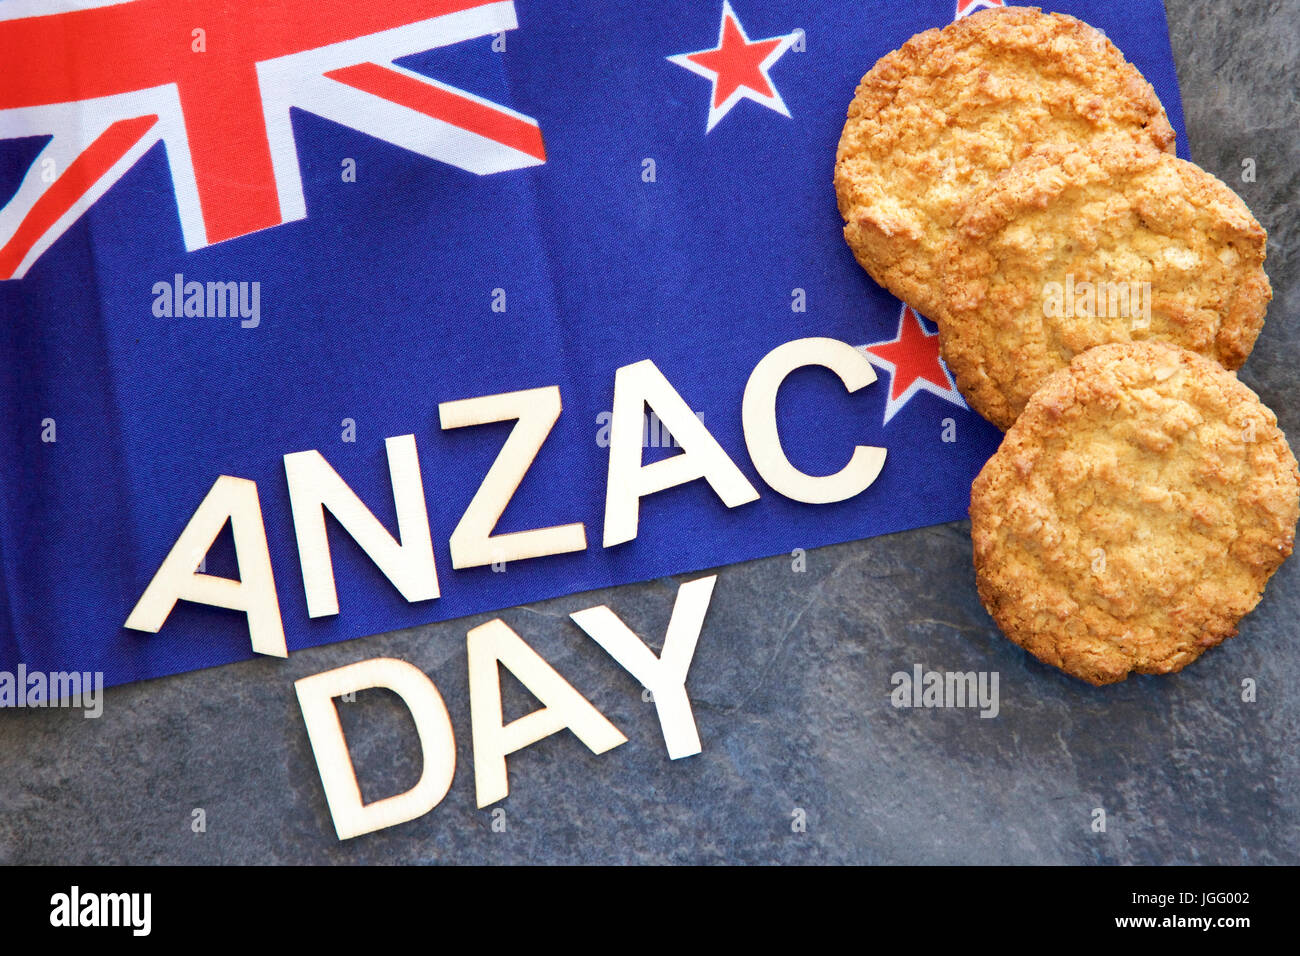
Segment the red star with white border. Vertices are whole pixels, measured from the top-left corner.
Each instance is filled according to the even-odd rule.
[[[940,356],[938,334],[927,333],[918,316],[910,306],[903,305],[900,315],[898,334],[894,339],[864,345],[859,347],[873,364],[889,372],[891,378],[884,418],[885,425],[914,396],[922,389],[962,408],[968,408]]]
[[[748,99],[790,118],[790,114],[769,74],[771,68],[799,37],[798,30],[786,35],[750,41],[729,3],[724,0],[718,42],[714,48],[668,56],[669,61],[711,81],[712,87],[706,133],[711,131],[741,99]]]
[[[1003,0],[957,0],[956,9],[954,16],[954,20],[960,19],[978,9],[993,7],[1004,7]]]

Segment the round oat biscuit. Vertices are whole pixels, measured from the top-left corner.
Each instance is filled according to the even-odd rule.
[[[1161,342],[1108,344],[1085,352],[1043,384],[973,484],[970,514],[978,589],[983,604],[1007,637],[1040,659],[1097,686],[1122,680],[1130,673],[1176,672],[1236,632],[1238,621],[1258,604],[1266,582],[1292,551],[1300,504],[1300,471],[1273,413],[1232,373],[1196,354]]]
[[[986,9],[946,27],[923,32],[877,62],[858,85],[838,147],[834,180],[845,236],[857,259],[879,284],[933,319],[939,310],[939,284],[934,263],[952,237],[955,223],[967,197],[1038,146],[1049,143],[1080,143],[1098,134],[1119,133],[1172,153],[1176,136],[1150,84],[1099,31],[1072,17],[1024,7]]]
[[[1113,342],[1156,339],[1185,347],[1234,370],[1246,360],[1263,325],[1272,290],[1263,268],[1267,235],[1241,199],[1216,177],[1194,165],[1125,136],[1100,136],[1080,146],[1049,145],[1039,149],[971,196],[958,223],[957,239],[940,260],[944,306],[938,317],[942,355],[961,392],[974,409],[1006,430],[1044,379],[1090,347]]]

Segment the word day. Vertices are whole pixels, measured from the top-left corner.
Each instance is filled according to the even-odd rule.
[[[450,715],[435,682],[412,664],[393,658],[372,658],[297,680],[295,688],[338,839],[345,840],[417,818],[433,810],[450,791],[456,768],[456,744]],[[467,632],[470,717],[477,807],[483,808],[508,796],[507,756],[567,728],[597,756],[626,743],[628,738],[505,622],[496,618]],[[680,585],[659,655],[605,605],[571,613],[570,619],[646,689],[654,702],[669,758],[674,760],[700,753],[701,743],[685,684],[717,577],[707,576]],[[364,804],[334,699],[374,688],[391,690],[403,701],[416,727],[424,766],[419,780],[410,790]],[[543,706],[505,724],[499,676],[505,667]]]

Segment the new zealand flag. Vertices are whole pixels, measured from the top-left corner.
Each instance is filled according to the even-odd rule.
[[[838,3],[743,0],[672,4],[517,0],[1,0],[0,11],[0,608],[0,669],[102,671],[111,685],[594,589],[966,517],[970,482],[1001,437],[965,405],[939,355],[934,325],[875,286],[844,244],[831,180],[837,141],[857,80],[910,36],[1001,0]],[[840,501],[786,495],[746,442],[746,385],[762,359],[785,342],[835,339],[865,355],[876,381],[854,388],[827,368],[799,367],[781,385],[775,416],[782,460],[803,475],[833,475],[860,450],[880,469],[866,489]],[[1178,94],[1161,0],[1049,4],[1101,28],[1153,84],[1181,137]],[[616,382],[634,378],[691,414],[691,428],[642,419],[632,525],[615,507]],[[692,450],[730,464],[729,485],[692,471]]]

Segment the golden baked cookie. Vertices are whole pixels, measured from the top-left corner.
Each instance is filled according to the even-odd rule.
[[[1131,672],[1154,674],[1177,671],[1236,632],[1239,620],[1259,603],[1266,581],[1291,553],[1300,506],[1300,471],[1273,413],[1232,373],[1196,354],[1161,342],[1107,344],[1085,352],[1045,381],[973,484],[970,514],[978,588],[983,604],[1006,636],[1041,660],[1095,685],[1121,681]]]
[[[986,9],[946,27],[923,32],[877,62],[858,85],[838,147],[834,181],[846,239],[861,265],[884,287],[928,316],[936,317],[940,289],[934,265],[948,243],[968,197],[1038,146],[1051,143],[1081,143],[1098,134],[1117,133],[1172,153],[1176,136],[1150,84],[1099,31],[1072,17],[1024,7]]]
[[[1007,429],[1045,378],[1094,345],[1135,340],[1159,340],[1185,347],[1234,370],[1246,360],[1261,329],[1272,290],[1263,269],[1267,235],[1241,199],[1225,184],[1195,165],[1124,136],[1100,136],[1080,145],[1042,147],[970,197],[958,222],[956,239],[941,258],[943,306],[936,315],[943,358],[970,406],[1001,427]]]

